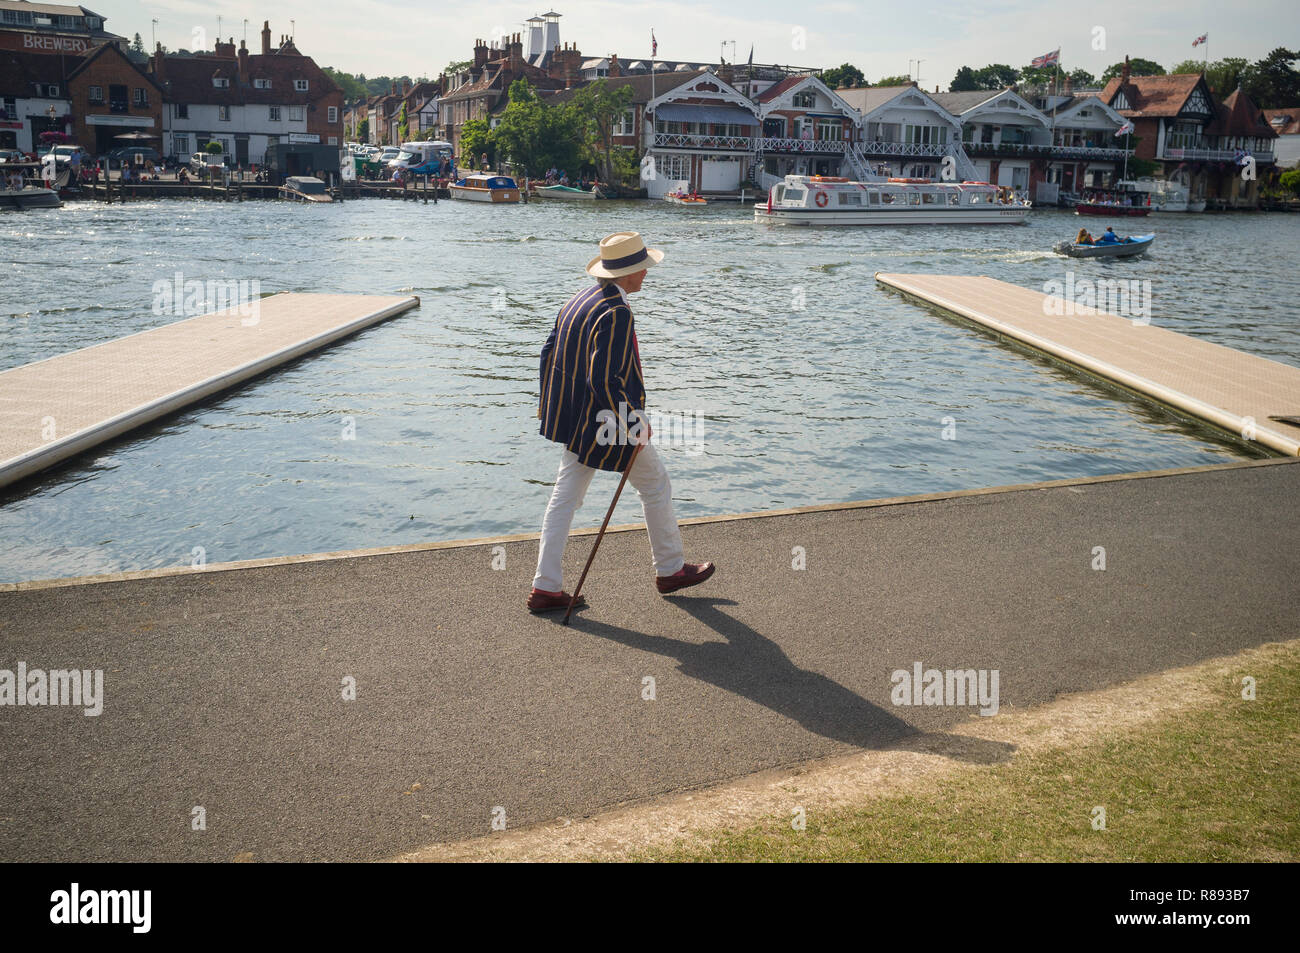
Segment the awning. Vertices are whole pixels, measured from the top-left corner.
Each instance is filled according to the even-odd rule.
[[[757,126],[760,122],[753,114],[739,107],[733,106],[714,106],[673,104],[659,106],[654,113],[656,120]]]
[[[808,112],[803,115],[809,118],[844,119],[847,118],[841,113],[822,113]]]

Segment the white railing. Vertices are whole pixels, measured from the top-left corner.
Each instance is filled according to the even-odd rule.
[[[768,192],[774,187],[783,183],[784,179],[781,177],[773,175],[763,170],[757,171],[757,183],[759,187]]]
[[[937,156],[944,155],[949,147],[945,144],[928,144],[885,141],[864,141],[855,147],[855,151],[869,155],[931,156]]]
[[[842,140],[805,139],[801,138],[773,138],[765,137],[758,140],[760,149],[765,152],[822,153],[845,153],[847,144]]]
[[[1167,143],[1162,155],[1157,157],[1171,160],[1196,161],[1234,161],[1241,155],[1250,155],[1254,157],[1257,163],[1265,163],[1273,161],[1272,151],[1254,150],[1220,149],[1197,147],[1171,147]]]
[[[756,139],[749,137],[738,136],[661,133],[656,132],[654,138],[654,146],[661,147],[694,148],[749,152],[754,151]]]

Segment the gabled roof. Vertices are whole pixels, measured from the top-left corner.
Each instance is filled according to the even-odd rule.
[[[1222,102],[1217,104],[1217,116],[1206,132],[1211,134],[1237,137],[1274,138],[1277,134],[1250,97],[1239,87]]]
[[[1129,104],[1129,108],[1118,110],[1128,118],[1149,117],[1173,117],[1178,115],[1198,84],[1204,85],[1203,77],[1199,74],[1174,74],[1157,76],[1130,76],[1124,91]],[[1108,82],[1101,94],[1101,98],[1108,104],[1112,103],[1121,86],[1121,77],[1115,77]],[[1205,86],[1205,93],[1212,99],[1209,89]]]
[[[67,98],[66,81],[66,68],[80,62],[81,57],[31,53],[5,50],[0,52],[0,95],[26,99],[35,97],[34,84],[58,84],[63,98]]]
[[[792,89],[810,77],[802,76],[788,76],[765,90],[756,97],[756,101],[763,103],[770,102],[787,91]]]
[[[955,115],[960,115],[985,103],[1003,94],[1008,88],[996,90],[984,90],[949,92],[932,94],[932,98],[949,112]]]
[[[307,105],[337,91],[339,87],[309,58],[297,53],[290,54],[247,55],[247,84],[240,83],[238,59],[234,57],[198,56],[164,56],[163,69],[167,100],[189,104],[228,105],[264,104],[271,105]],[[229,87],[219,88],[213,85],[213,77],[224,77],[230,81]],[[299,79],[308,81],[308,91],[297,91],[293,82]],[[270,79],[271,89],[256,88],[254,80]]]
[[[612,88],[630,86],[633,90],[632,103],[645,104],[651,100],[652,76],[648,73],[643,75],[612,77],[600,80]],[[702,75],[704,71],[698,71],[693,73],[673,73],[668,75],[656,74],[653,78],[653,93],[656,98]],[[556,91],[550,99],[555,102],[564,102],[572,98],[581,87]]]
[[[1300,105],[1277,109],[1270,109],[1262,111],[1271,128],[1279,135],[1300,135]]]
[[[866,121],[872,114],[893,104],[901,98],[917,99],[921,104],[928,106],[944,118],[946,122],[956,130],[960,129],[960,120],[954,116],[914,82],[902,86],[855,88],[843,88],[836,90],[836,94],[845,100],[859,112]]]
[[[1120,114],[1111,107],[1097,94],[1072,96],[1062,101],[1053,109],[1044,111],[1049,115],[1053,117],[1056,122],[1068,121],[1074,113],[1084,108],[1092,107],[1100,110],[1118,126],[1122,125],[1125,120]]]
[[[74,68],[68,75],[67,80],[71,81],[104,56],[115,56],[138,73],[143,80],[151,85],[161,93],[162,88],[151,75],[128,57],[114,43],[104,43],[83,57],[79,65]]]

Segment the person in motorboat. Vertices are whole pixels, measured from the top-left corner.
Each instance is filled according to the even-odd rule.
[[[1085,227],[1080,229],[1074,243],[1077,245],[1091,245],[1095,244],[1095,239]]]
[[[1108,227],[1099,240],[1097,244],[1111,244],[1120,242],[1119,238],[1114,231],[1112,227]]]

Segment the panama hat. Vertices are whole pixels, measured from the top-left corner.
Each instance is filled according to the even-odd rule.
[[[618,232],[610,235],[600,241],[600,255],[587,265],[587,273],[594,277],[615,278],[635,273],[661,262],[665,253],[657,249],[646,249],[639,232]]]

